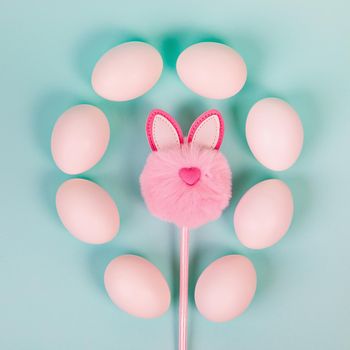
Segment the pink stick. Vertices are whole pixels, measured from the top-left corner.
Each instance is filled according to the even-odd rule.
[[[189,256],[189,229],[186,227],[181,228],[180,254],[180,277],[179,300],[179,350],[187,350],[187,325],[188,303],[188,278]]]

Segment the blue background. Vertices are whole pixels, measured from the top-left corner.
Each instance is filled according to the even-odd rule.
[[[193,233],[191,241],[190,324],[189,350],[318,349],[350,349],[349,198],[349,118],[350,8],[346,1],[289,0],[247,1],[124,1],[32,1],[1,1],[0,10],[0,148],[1,152],[0,265],[0,348],[5,350],[112,349],[176,349],[177,325],[177,235],[174,228],[150,216],[140,196],[137,180],[149,151],[144,134],[144,124],[147,113],[153,107],[163,108],[178,117],[184,129],[206,108],[220,108],[226,120],[227,128],[223,147],[234,172],[234,199],[220,220]],[[77,241],[65,231],[56,214],[54,203],[56,188],[68,177],[57,169],[50,156],[50,134],[55,121],[64,110],[78,103],[94,103],[108,115],[113,136],[108,150],[101,163],[83,175],[109,190],[118,205],[121,215],[121,230],[115,240],[103,246],[90,246]],[[299,113],[305,128],[305,145],[300,159],[290,170],[280,173],[270,172],[255,161],[244,140],[244,122],[250,106],[261,97],[278,96],[289,102]],[[146,40],[159,49],[164,57],[165,69],[162,78],[152,91],[138,100],[125,103],[109,103],[95,95],[90,86],[91,69],[100,55],[115,45],[130,39]],[[244,191],[259,181],[271,177],[282,178],[293,190],[296,208],[294,222],[286,237],[277,246],[261,251],[252,251],[241,246],[234,234],[232,222],[233,207]],[[193,289],[200,272],[213,260],[227,253],[243,253],[254,262],[258,275],[257,294],[249,309],[240,318],[224,324],[209,323],[196,311],[193,301]],[[188,45],[201,40],[223,41],[237,49],[247,62],[249,79],[242,92],[230,100],[219,102],[202,99],[185,88],[175,74],[174,65],[178,53]],[[107,297],[103,285],[103,272],[110,259],[127,252],[144,256],[160,268],[170,285],[173,297],[171,309],[161,318],[153,320],[137,319],[118,310]]]

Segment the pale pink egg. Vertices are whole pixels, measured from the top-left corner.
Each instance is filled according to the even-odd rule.
[[[119,230],[119,215],[117,207],[113,200],[107,192],[95,183],[84,179],[70,179],[63,183],[59,188],[56,195],[56,206],[58,214],[63,224],[70,233],[78,239],[84,242],[94,244],[101,244],[112,240]]]
[[[105,271],[104,278],[105,287],[110,298],[120,309],[132,315],[143,318],[153,318],[158,317],[166,312],[170,304],[170,291],[167,282],[159,270],[155,266],[145,259],[134,255],[125,255],[114,259],[110,262]]]
[[[218,259],[209,265],[202,273],[197,283],[195,290],[195,301],[198,309],[203,316],[209,320],[215,322],[226,322],[242,314],[252,301],[256,290],[257,278],[255,269],[251,261],[246,257],[239,255],[228,255]]]
[[[153,87],[160,77],[163,67],[163,61],[158,51],[152,46],[146,43],[134,41],[125,43],[115,47],[104,54],[95,65],[92,75],[92,86],[97,94],[106,99],[113,101],[125,101],[134,99],[144,94]]]
[[[59,168],[64,172],[68,174],[78,174],[88,170],[96,164],[101,159],[105,152],[109,142],[110,132],[109,124],[107,119],[102,111],[96,107],[91,105],[82,104],[73,107],[64,112],[57,121],[52,132],[51,143],[51,149],[54,161]]]
[[[238,203],[234,215],[234,227],[238,238],[243,245],[253,249],[260,249],[272,246],[280,240],[285,234],[289,228],[293,217],[293,199],[292,194],[288,186],[282,181],[275,179],[270,179],[259,183],[248,190],[243,196]]]
[[[178,58],[176,66],[178,74],[185,85],[194,92],[204,97],[216,99],[225,99],[231,97],[239,92],[245,84],[247,76],[247,70],[245,62],[239,54],[234,50],[226,45],[214,42],[202,42],[193,45],[184,50]]]
[[[303,131],[303,127],[298,115],[294,109],[283,100],[275,98],[267,98],[259,101],[253,106],[249,112],[246,124],[246,136],[248,144],[255,158],[266,167],[272,170],[279,171],[285,170],[292,166],[299,156],[302,148],[304,135]]]

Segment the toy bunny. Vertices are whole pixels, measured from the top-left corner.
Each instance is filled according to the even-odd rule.
[[[187,137],[183,136],[180,126],[170,115],[163,111],[156,109],[149,114],[146,125],[146,132],[152,152],[149,156],[140,178],[141,191],[147,206],[151,213],[161,219],[176,224],[181,231],[180,256],[180,285],[179,308],[179,350],[187,349],[188,266],[189,256],[189,229],[196,228],[220,217],[223,210],[228,206],[231,196],[232,175],[227,160],[219,150],[224,137],[224,122],[219,110],[209,110],[198,117],[191,126]]]

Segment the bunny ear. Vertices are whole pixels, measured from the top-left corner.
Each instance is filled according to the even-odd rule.
[[[183,135],[180,127],[174,118],[173,118],[167,113],[163,111],[158,109],[153,109],[150,113],[147,120],[146,127],[146,132],[147,136],[150,146],[153,151],[157,151],[176,146],[180,146],[183,142]]]
[[[199,146],[217,150],[220,148],[224,135],[224,122],[220,112],[216,110],[209,110],[201,115],[195,120],[190,129],[188,136],[188,142]]]

